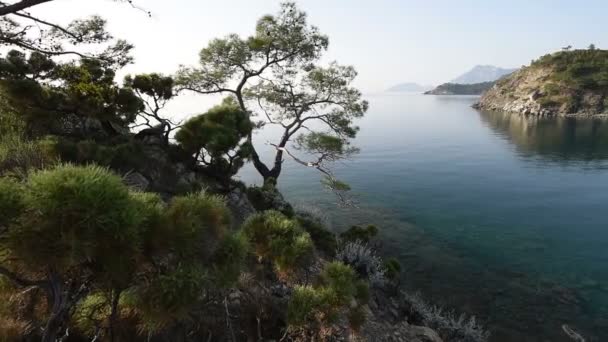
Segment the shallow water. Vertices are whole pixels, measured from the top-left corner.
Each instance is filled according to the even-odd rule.
[[[316,206],[328,213],[336,230],[342,230],[355,223],[373,223],[381,227],[381,236],[388,252],[397,256],[404,265],[404,285],[446,306],[478,316],[493,332],[492,341],[568,341],[560,328],[564,323],[585,334],[589,341],[608,341],[608,120],[563,118],[555,119],[531,119],[506,114],[479,112],[471,108],[477,97],[451,97],[391,94],[368,96],[371,106],[368,116],[360,122],[361,132],[355,143],[363,150],[353,160],[335,165],[336,174],[351,185],[359,203],[359,209],[336,209],[332,195],[324,192],[314,171],[287,163],[279,185],[290,201]],[[260,182],[251,167],[245,167],[241,176],[247,183]],[[257,137],[260,149],[270,152],[263,143],[273,131],[265,131]]]

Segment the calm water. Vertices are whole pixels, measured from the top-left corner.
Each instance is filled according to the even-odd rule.
[[[416,95],[370,95],[371,110],[360,125],[362,129],[356,143],[363,151],[351,161],[336,165],[336,174],[351,184],[360,205],[359,209],[339,209],[333,204],[334,198],[322,190],[316,172],[289,164],[280,181],[281,188],[291,201],[317,206],[330,215],[334,229],[339,231],[355,223],[373,223],[381,227],[381,236],[388,252],[397,256],[404,266],[404,285],[443,305],[478,316],[493,332],[493,341],[569,341],[561,331],[561,324],[567,324],[586,335],[589,341],[608,341],[608,120],[530,119],[497,113],[483,113],[470,108],[476,97],[439,97]],[[241,175],[246,182],[260,181],[249,167]],[[262,132],[259,141],[272,132]]]

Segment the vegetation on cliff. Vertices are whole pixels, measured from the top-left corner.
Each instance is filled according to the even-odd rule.
[[[423,93],[426,95],[480,95],[484,92],[491,88],[496,82],[485,82],[483,83],[469,84],[465,84],[447,83],[440,85],[434,89]]]
[[[498,110],[533,115],[596,115],[608,112],[608,52],[591,46],[587,50],[566,50],[543,56],[517,72],[497,82],[497,85],[484,95],[478,105],[480,109]]]

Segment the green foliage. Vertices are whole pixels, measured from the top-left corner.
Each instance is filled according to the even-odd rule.
[[[351,85],[358,74],[353,67],[332,63],[326,67],[316,66],[328,46],[328,39],[307,22],[307,15],[298,9],[293,2],[282,3],[278,14],[264,16],[258,22],[254,35],[245,39],[234,34],[222,39],[215,39],[199,53],[200,65],[196,68],[181,68],[176,81],[179,87],[205,94],[230,92],[234,94],[241,109],[246,113],[257,114],[265,118],[257,127],[267,124],[278,125],[283,128],[281,138],[273,145],[277,147],[273,164],[269,167],[262,162],[257,153],[252,153],[254,165],[264,178],[279,177],[282,169],[283,155],[288,144],[301,128],[316,127],[311,135],[305,135],[299,138],[299,147],[317,155],[319,170],[322,163],[346,157],[358,150],[348,146],[349,140],[355,137],[359,127],[354,125],[354,120],[362,117],[368,109],[368,103],[362,99],[362,93]],[[321,128],[309,125],[309,121],[317,121]],[[320,133],[324,129],[329,133]]]
[[[150,74],[143,74],[132,76],[130,75],[124,78],[124,86],[131,88],[140,93],[148,96],[154,99],[158,99],[167,100],[173,97],[174,94],[173,89],[174,82],[172,77],[166,76],[156,73],[152,73]]]
[[[608,50],[592,49],[584,50],[563,51],[543,56],[532,65],[552,68],[553,72],[551,76],[552,81],[559,83],[563,87],[574,92],[588,89],[599,90],[603,92],[608,92]]]
[[[481,82],[483,83],[469,84],[446,83],[440,85],[434,89],[425,93],[425,94],[440,95],[479,95],[490,89],[496,82]]]
[[[366,304],[369,302],[370,298],[370,290],[369,285],[366,281],[362,280],[358,280],[355,284],[355,294],[354,296],[357,300],[359,304]]]
[[[348,316],[349,326],[356,332],[360,331],[366,321],[367,317],[367,313],[364,307],[362,306],[357,306],[349,311]]]
[[[58,164],[59,158],[55,150],[55,140],[48,138],[37,140],[25,140],[22,136],[10,134],[5,136],[0,137],[0,175],[9,175],[21,178],[26,178],[29,172],[46,168]]]
[[[220,288],[226,288],[232,285],[237,281],[249,251],[249,244],[244,234],[236,233],[238,234],[231,234],[222,241],[217,250],[216,250],[212,259],[213,269],[214,284]]]
[[[10,104],[8,99],[3,90],[0,90],[0,137],[5,137],[9,135],[15,135],[19,136],[25,133],[25,123],[22,118],[19,114]]]
[[[183,320],[187,318],[188,314],[197,304],[203,294],[203,290],[207,281],[205,272],[198,266],[191,265],[187,266],[179,266],[173,270],[162,274],[154,278],[148,283],[144,285],[139,289],[137,299],[137,306],[141,313],[144,326],[146,330],[156,332],[177,320]]]
[[[297,286],[294,290],[290,298],[287,315],[287,319],[290,326],[297,327],[302,327],[314,319],[314,315],[321,305],[322,299],[318,290],[310,286]]]
[[[378,233],[378,228],[373,225],[368,225],[367,227],[353,226],[346,231],[340,234],[341,239],[346,242],[353,242],[368,243],[372,241],[376,237]]]
[[[114,81],[115,71],[100,60],[86,59],[76,62],[58,64],[43,54],[34,51],[28,56],[21,52],[13,50],[0,60],[0,82],[9,101],[9,105],[21,114],[26,125],[26,131],[31,134],[42,135],[49,133],[71,135],[87,135],[86,119],[95,119],[112,122],[119,125],[125,125],[134,121],[136,115],[143,107],[141,100],[137,98],[131,89],[118,87]]]
[[[178,83],[195,88],[201,88],[226,87],[238,77],[238,72],[243,69],[253,72],[270,57],[273,65],[283,61],[290,65],[297,65],[306,64],[318,58],[328,45],[328,38],[318,32],[317,28],[308,25],[305,13],[297,9],[294,3],[282,3],[280,12],[275,16],[264,16],[258,21],[254,35],[245,39],[233,34],[221,39],[212,40],[199,54],[200,64],[200,69],[184,69],[179,72]]]
[[[304,232],[297,222],[276,211],[267,211],[252,216],[243,224],[243,230],[258,257],[272,261],[277,269],[282,272],[290,270],[298,266],[302,266],[310,261],[313,251],[313,245],[308,233]]]
[[[401,271],[401,266],[399,262],[396,258],[389,258],[384,261],[385,276],[389,279],[394,280],[398,278]]]
[[[74,327],[84,334],[95,336],[97,325],[104,321],[110,314],[111,308],[108,298],[100,292],[96,292],[87,296],[76,305],[73,316]]]
[[[369,299],[369,289],[366,283],[357,280],[355,272],[350,267],[339,262],[332,262],[325,266],[320,276],[317,286],[299,286],[295,288],[288,305],[288,313],[287,318],[290,328],[298,328],[307,327],[313,330],[317,329],[324,324],[332,322],[341,308],[350,307],[352,301],[357,299],[359,307]]]
[[[226,235],[230,226],[231,219],[229,210],[226,206],[223,198],[202,192],[173,198],[166,211],[167,223],[170,228],[172,248],[172,252],[177,254],[184,258],[209,258],[217,247],[219,243]]]
[[[191,154],[213,174],[223,178],[230,177],[238,172],[250,155],[251,151],[251,146],[247,139],[253,128],[247,113],[241,109],[231,97],[225,99],[221,105],[214,107],[204,114],[189,119],[176,134],[175,138],[185,151]]]
[[[15,218],[19,217],[24,208],[22,193],[23,189],[21,185],[12,179],[3,177],[0,177],[0,230],[12,223]]]
[[[341,303],[347,303],[350,298],[354,297],[357,291],[356,281],[357,277],[355,271],[350,266],[346,265],[341,262],[335,261],[326,265],[320,275],[320,280],[322,284],[334,290],[338,301]]]
[[[324,227],[322,223],[310,217],[297,214],[296,218],[301,227],[309,234],[317,250],[321,251],[327,255],[331,257],[335,256],[337,248],[338,243],[335,235]]]
[[[27,211],[21,218],[18,225],[9,230],[8,245],[11,253],[23,260],[31,267],[41,268],[50,267],[61,270],[88,265],[103,274],[103,279],[113,283],[123,282],[133,270],[132,254],[139,248],[139,225],[142,219],[133,208],[130,194],[119,178],[105,169],[94,166],[82,167],[63,165],[53,170],[36,172],[28,178],[23,196],[23,204]]]

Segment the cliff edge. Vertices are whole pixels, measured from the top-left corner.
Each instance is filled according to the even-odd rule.
[[[593,49],[584,50],[562,51],[546,55],[535,61],[528,66],[500,80],[482,96],[480,100],[474,107],[478,109],[510,112],[524,115],[545,116],[587,116],[608,115],[608,50]]]

